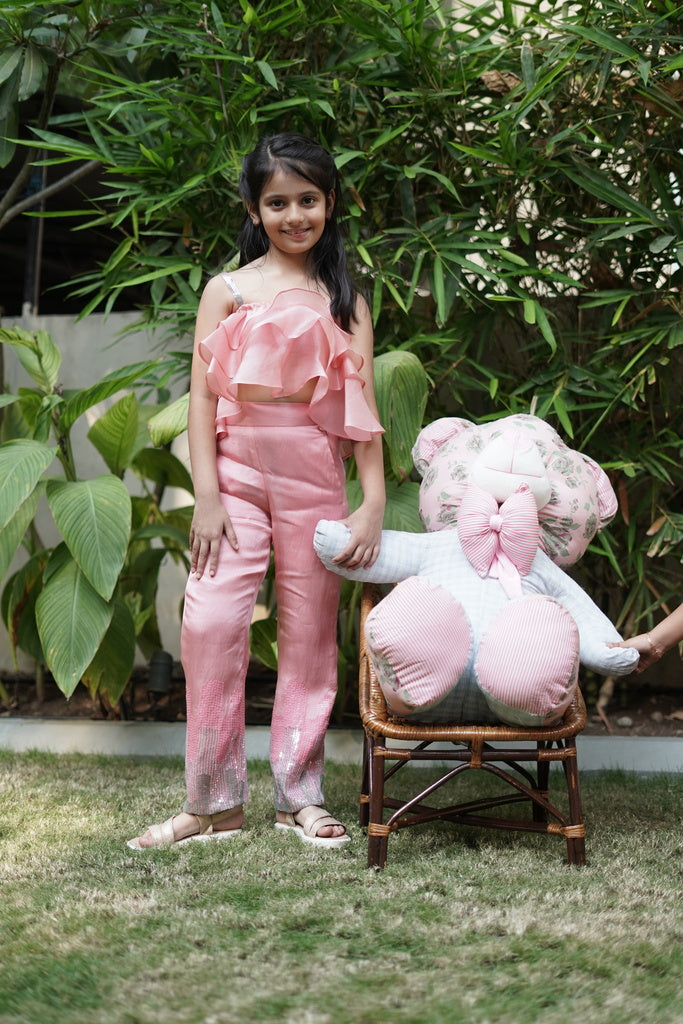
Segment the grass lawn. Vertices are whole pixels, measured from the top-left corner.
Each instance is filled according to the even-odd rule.
[[[349,824],[354,842],[344,851],[313,850],[274,828],[268,766],[250,765],[251,800],[244,832],[228,842],[189,845],[142,854],[128,850],[123,840],[180,808],[183,796],[182,764],[178,759],[150,760],[0,753],[0,1024],[352,1024],[561,1024],[683,1024],[683,776],[636,778],[618,772],[582,776],[589,865],[568,869],[563,839],[433,825],[390,837],[388,867],[380,874],[365,869],[366,840],[357,823],[358,768],[327,765],[326,805]]]

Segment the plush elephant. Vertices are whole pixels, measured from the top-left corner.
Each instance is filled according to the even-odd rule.
[[[322,520],[315,531],[315,548],[324,565],[348,579],[395,585],[366,618],[367,646],[389,708],[396,714],[426,721],[496,722],[542,726],[560,718],[577,688],[579,664],[603,674],[629,674],[639,657],[635,650],[607,646],[621,639],[615,627],[585,592],[560,566],[577,561],[598,529],[612,518],[618,506],[607,477],[594,461],[568,448],[551,426],[532,416],[511,416],[480,427],[460,419],[442,419],[422,430],[413,449],[413,461],[421,475],[420,512],[427,533],[384,531],[377,563],[367,570],[343,570],[333,561],[346,545],[349,530],[341,523]]]

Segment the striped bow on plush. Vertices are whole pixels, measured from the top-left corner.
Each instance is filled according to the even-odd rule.
[[[528,486],[523,485],[499,506],[491,494],[474,484],[470,484],[465,491],[459,511],[457,529],[463,551],[480,577],[493,577],[498,579],[509,599],[522,596],[520,575],[528,574],[539,546],[540,532],[536,502]]]

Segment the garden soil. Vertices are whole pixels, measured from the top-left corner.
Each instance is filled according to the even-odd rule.
[[[184,679],[178,665],[174,667],[169,694],[151,696],[147,689],[147,673],[143,669],[135,672],[125,699],[114,707],[103,697],[91,698],[84,686],[79,686],[68,701],[48,674],[45,682],[43,700],[38,700],[35,679],[27,675],[3,676],[2,682],[9,699],[0,701],[0,717],[81,718],[118,720],[181,721],[185,720],[185,702]],[[651,669],[647,675],[654,675],[652,682],[634,675],[615,681],[614,691],[600,715],[595,707],[598,694],[586,693],[589,715],[585,734],[602,735],[683,737],[683,685],[663,688],[658,685],[655,669]],[[254,664],[248,675],[246,693],[246,719],[248,725],[269,725],[275,691],[275,674]],[[332,727],[360,728],[359,717],[351,710],[332,722]]]

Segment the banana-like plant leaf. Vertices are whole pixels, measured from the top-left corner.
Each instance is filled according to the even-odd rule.
[[[173,487],[183,489],[192,495],[194,491],[191,477],[187,469],[179,459],[170,452],[163,448],[154,448],[146,447],[137,453],[131,463],[131,468],[143,479],[151,480],[163,487]]]
[[[64,545],[59,545],[53,554],[45,574],[46,581],[36,604],[36,621],[46,661],[59,687],[67,697],[71,695],[92,661],[109,626],[114,608],[97,593]]]
[[[30,439],[18,439],[7,442],[0,447],[0,529],[3,529],[33,492],[41,476],[55,457],[55,448]]]
[[[48,557],[47,552],[41,551],[28,560],[8,581],[2,593],[2,618],[8,631],[12,650],[12,656],[16,667],[16,649],[19,648],[42,664],[44,659],[35,621],[35,603],[43,585],[43,576]]]
[[[136,364],[130,365],[105,377],[95,385],[71,395],[65,403],[60,416],[60,425],[63,430],[68,430],[73,424],[87,409],[126,388],[142,377],[149,373],[159,365],[160,360],[152,360]]]
[[[277,620],[272,617],[252,622],[250,629],[250,654],[268,668],[277,670]]]
[[[148,426],[153,445],[158,446],[168,444],[187,429],[187,421],[189,402],[189,393],[185,393],[178,399],[171,403],[153,417],[150,421]]]
[[[117,704],[130,678],[134,665],[136,643],[135,639],[136,633],[133,617],[125,601],[116,599],[110,625],[92,661],[83,674],[82,680],[93,697],[98,692],[106,692],[112,704]]]
[[[44,491],[44,485],[41,480],[33,491],[29,498],[20,505],[15,514],[0,532],[0,581],[4,578],[8,571],[13,558],[34,516],[39,501]]]
[[[48,482],[47,495],[52,514],[73,557],[94,588],[105,600],[109,600],[113,592],[126,556],[131,525],[131,500],[125,485],[114,475],[105,475],[88,481],[70,482],[54,480]]]
[[[400,485],[391,480],[386,480],[386,493],[387,497],[383,525],[384,529],[418,533],[425,531],[420,519],[418,507],[419,497],[419,484],[413,481],[408,481]],[[351,512],[359,507],[363,499],[362,487],[359,480],[352,480],[347,482],[346,487],[347,498]]]
[[[47,331],[30,332],[19,328],[0,329],[0,342],[11,345],[23,368],[44,393],[51,394],[57,383],[62,361],[62,355]]]
[[[405,479],[412,470],[412,447],[421,428],[428,395],[428,377],[420,361],[413,353],[398,350],[384,353],[374,360],[375,388],[380,420],[386,431],[385,440],[390,456],[392,470],[399,480]]]
[[[138,426],[138,400],[132,392],[122,398],[98,419],[94,423],[88,432],[88,437],[103,458],[110,471],[118,477],[122,477],[129,464],[135,448]]]

